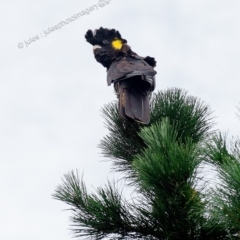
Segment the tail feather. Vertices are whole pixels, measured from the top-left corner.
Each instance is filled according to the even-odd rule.
[[[121,82],[116,83],[118,84],[117,91],[119,95],[119,112],[120,116],[127,120],[131,120],[130,119],[143,124],[148,124],[150,121],[150,113],[149,100],[149,96],[140,92],[137,91],[131,87],[125,87],[123,83],[122,85]]]
[[[149,103],[149,99],[148,95],[145,95],[141,93],[132,91],[130,97],[130,102],[135,120],[143,123],[148,124],[150,120],[150,112]]]
[[[121,117],[127,120],[132,119],[134,119],[134,116],[131,111],[131,107],[129,103],[129,95],[128,90],[124,88],[118,83],[117,82],[118,88],[117,86],[118,91],[119,105],[119,113]]]

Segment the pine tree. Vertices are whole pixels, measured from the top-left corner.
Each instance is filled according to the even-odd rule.
[[[119,117],[116,103],[111,103],[105,106],[102,111],[109,134],[102,139],[99,146],[102,150],[103,155],[111,161],[113,170],[122,173],[127,187],[131,186],[134,191],[134,198],[127,200],[115,183],[108,182],[106,186],[97,188],[96,193],[89,193],[83,180],[79,178],[78,173],[71,172],[65,175],[62,182],[55,190],[53,197],[70,205],[72,213],[71,218],[74,236],[89,239],[140,239],[160,239],[164,240],[191,239],[239,239],[240,227],[240,145],[238,140],[233,140],[230,145],[224,135],[213,130],[214,123],[210,107],[197,98],[180,89],[174,88],[165,91],[161,91],[151,97],[151,121],[149,125],[145,126],[135,122],[129,123]],[[204,174],[203,164],[214,167],[218,173],[219,179],[218,185],[210,188],[207,181],[200,174]]]

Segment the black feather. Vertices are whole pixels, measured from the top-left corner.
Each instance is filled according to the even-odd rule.
[[[90,43],[92,45],[102,45],[104,40],[110,42],[111,42],[115,39],[123,40],[122,41],[123,43],[127,43],[127,40],[123,39],[118,31],[114,29],[109,29],[100,27],[100,28],[95,30],[93,34],[93,31],[89,29],[85,35],[86,41]]]
[[[146,124],[150,123],[150,111],[149,100],[151,92],[155,89],[155,78],[156,72],[154,69],[156,62],[153,57],[143,57],[139,56],[131,50],[130,46],[126,44],[127,40],[123,39],[118,31],[114,29],[109,29],[100,27],[100,28],[94,31],[88,30],[85,36],[87,42],[93,45],[98,45],[101,47],[94,50],[94,55],[97,61],[107,68],[107,81],[108,85],[114,84],[114,87],[119,100],[119,113],[121,117],[128,121],[134,121]],[[118,39],[121,40],[123,45],[121,49],[114,49],[111,44],[114,39]]]

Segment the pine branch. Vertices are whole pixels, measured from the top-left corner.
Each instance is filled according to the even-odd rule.
[[[236,239],[240,239],[240,190],[240,144],[239,140],[233,140],[229,143],[227,143],[227,136],[219,133],[217,136],[213,137],[212,141],[206,145],[206,153],[207,161],[217,166],[218,175],[220,182],[216,188],[212,189],[211,200],[211,209],[210,213],[212,216],[213,222],[215,226],[220,225],[224,225],[224,227],[228,233],[229,238]]]
[[[204,139],[207,135],[211,133],[210,130],[213,125],[211,111],[209,106],[205,104],[195,97],[188,96],[186,91],[177,88],[173,88],[165,91],[161,91],[154,95],[151,100],[151,121],[149,126],[160,121],[165,118],[169,119],[171,125],[174,125],[177,129],[177,138],[181,138],[183,142],[188,138],[191,138],[194,143],[196,143]],[[131,165],[135,155],[141,153],[139,152],[147,146],[141,138],[140,138],[138,134],[144,126],[137,123],[129,123],[119,117],[117,108],[117,104],[110,103],[103,108],[102,112],[106,122],[105,125],[109,131],[108,135],[104,137],[99,146],[102,150],[103,155],[108,158],[110,158],[113,163],[113,170],[121,172],[128,176],[134,175]]]
[[[57,187],[53,196],[54,199],[62,201],[71,206],[70,210],[72,211],[72,217],[70,218],[73,223],[73,231],[76,237],[84,237],[92,239],[102,239],[107,236],[111,239],[124,239],[127,237],[134,239],[144,238],[145,239],[154,239],[154,234],[152,234],[149,222],[144,217],[142,213],[137,210],[136,206],[129,203],[122,197],[122,193],[117,190],[114,184],[112,186],[109,182],[105,188],[98,188],[96,194],[89,194],[86,189],[84,182],[79,180],[78,174],[71,173],[64,175],[62,184]]]
[[[138,196],[130,202],[123,198],[122,192],[117,189],[115,185],[109,183],[103,188],[97,188],[96,193],[88,193],[85,184],[72,172],[64,176],[62,184],[57,187],[53,197],[68,204],[72,213],[73,230],[76,237],[85,237],[91,239],[102,239],[106,236],[110,239],[160,239],[164,240],[187,239],[228,239],[229,234],[213,213],[207,210],[212,203],[202,192],[205,185],[197,176],[200,164],[205,158],[221,168],[227,156],[231,161],[232,154],[222,149],[222,142],[210,141],[205,145],[201,144],[212,134],[211,129],[213,125],[210,108],[195,97],[188,96],[186,91],[175,88],[166,91],[162,91],[153,96],[151,103],[151,122],[147,127],[134,122],[129,123],[119,117],[116,103],[111,103],[103,108],[103,114],[109,134],[101,141],[100,146],[104,155],[113,161],[113,169],[125,173],[126,179],[130,180]],[[238,149],[235,145],[235,156],[239,153]]]
[[[196,240],[200,234],[201,224],[203,220],[204,205],[201,194],[195,188],[197,184],[196,179],[196,170],[201,161],[199,157],[199,151],[197,145],[193,143],[191,139],[185,139],[183,144],[177,137],[177,132],[167,119],[163,119],[161,123],[154,124],[148,128],[144,128],[139,135],[143,139],[147,146],[141,153],[137,155],[133,162],[133,168],[135,169],[139,186],[139,193],[143,193],[151,209],[151,215],[152,221],[156,223],[164,235],[164,239],[191,239],[192,234]]]

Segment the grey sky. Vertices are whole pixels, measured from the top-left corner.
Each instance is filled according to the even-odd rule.
[[[102,27],[118,29],[134,51],[143,56],[154,56],[157,61],[157,90],[165,89],[169,87],[179,87],[189,91],[189,94],[199,97],[211,106],[215,113],[218,128],[231,134],[239,134],[240,125],[239,120],[235,117],[240,100],[240,47],[240,0],[194,0],[148,0],[128,1],[112,0],[104,7],[100,7],[51,33],[46,38],[43,31],[100,2],[90,0],[41,0],[1,0],[0,6],[1,39],[0,50],[1,54],[0,63],[1,68],[0,89],[0,189],[0,238],[6,240],[66,240],[72,237],[69,227],[68,212],[62,210],[68,208],[64,204],[52,199],[51,195],[64,173],[77,168],[81,174],[84,170],[84,178],[90,190],[105,183],[107,179],[117,178],[116,174],[110,174],[110,163],[100,162],[103,158],[97,146],[100,140],[107,132],[103,125],[100,109],[115,98],[112,86],[107,88],[106,71],[93,57],[92,46],[85,41],[84,35],[87,30]],[[31,43],[27,48],[24,42],[37,35],[40,39]],[[21,50],[18,46],[21,41],[24,45]]]

